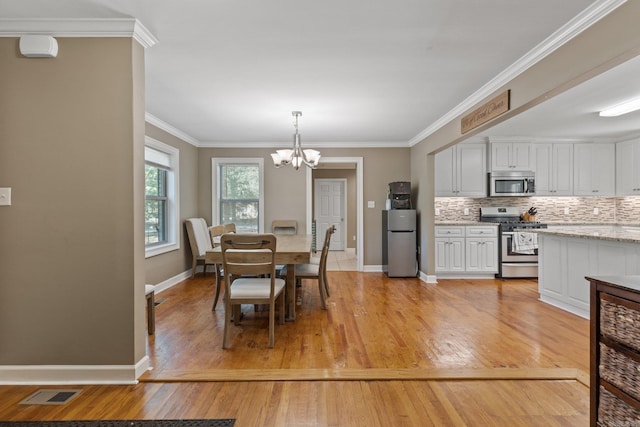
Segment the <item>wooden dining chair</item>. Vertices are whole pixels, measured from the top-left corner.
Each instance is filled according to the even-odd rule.
[[[219,297],[220,291],[223,285],[222,280],[223,269],[221,264],[215,264],[215,268],[216,276],[215,284],[216,288],[212,305],[212,312],[216,308]],[[217,225],[209,227],[209,232],[213,248],[220,246],[221,237],[224,233],[224,225]]]
[[[335,226],[329,226],[326,231],[324,243],[322,249],[320,259],[318,264],[313,263],[305,264],[295,264],[295,272],[296,280],[309,279],[314,279],[318,281],[318,288],[321,299],[322,308],[326,310],[326,299],[329,295],[328,278],[327,280],[326,268],[331,236],[335,231]],[[287,266],[282,271],[282,276],[286,276],[287,272]]]
[[[236,227],[235,223],[228,223],[223,225],[224,229],[224,233],[236,233]]]
[[[236,325],[240,323],[240,304],[264,304],[269,306],[269,348],[273,348],[275,339],[275,304],[277,299],[279,306],[279,323],[284,324],[285,300],[285,280],[275,277],[275,266],[276,236],[272,234],[245,234],[225,233],[221,238],[221,247],[223,263],[225,290],[225,318],[223,338],[223,348],[228,348],[229,342],[229,331],[233,310],[233,318]]]

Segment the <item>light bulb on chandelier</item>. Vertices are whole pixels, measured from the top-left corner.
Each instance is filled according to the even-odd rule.
[[[275,167],[279,167],[290,164],[297,170],[302,164],[306,164],[309,168],[315,168],[320,160],[321,155],[319,151],[311,149],[302,149],[300,136],[298,132],[298,119],[303,113],[299,111],[293,111],[295,132],[293,136],[293,149],[288,149],[276,150],[276,152],[271,154]]]

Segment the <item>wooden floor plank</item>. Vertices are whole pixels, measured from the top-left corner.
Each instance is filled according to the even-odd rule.
[[[147,374],[141,378],[141,382],[181,382],[214,381],[224,382],[239,381],[325,381],[398,380],[408,381],[413,380],[447,381],[456,380],[496,380],[500,379],[519,380],[577,380],[580,374],[576,368],[495,368],[459,369],[369,368],[371,369],[238,369],[231,370],[223,369],[171,371],[163,371],[157,375]]]
[[[214,276],[191,278],[157,296],[163,302],[156,307],[156,333],[148,338],[147,351],[154,369],[144,374],[139,384],[126,386],[68,386],[83,390],[74,400],[63,406],[19,405],[20,401],[42,387],[30,386],[0,386],[0,421],[98,419],[237,418],[236,426],[457,426],[575,426],[588,424],[589,322],[538,301],[535,280],[440,280],[437,285],[426,284],[417,279],[390,279],[380,273],[329,272],[331,291],[327,310],[322,310],[314,282],[303,283],[296,322],[276,326],[276,348],[268,349],[267,314],[245,306],[242,324],[232,326],[231,349],[222,350],[223,307],[211,312]]]

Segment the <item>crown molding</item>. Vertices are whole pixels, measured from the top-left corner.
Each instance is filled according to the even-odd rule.
[[[196,147],[202,147],[200,141],[193,137],[147,112],[145,114],[145,121],[150,124],[180,139]]]
[[[601,19],[626,2],[628,0],[599,0],[592,4],[575,17],[536,46],[522,57],[499,74],[427,128],[411,139],[408,143],[410,147],[420,142],[467,111],[541,60],[587,29]]]
[[[406,141],[387,141],[339,142],[332,141],[330,142],[305,142],[303,148],[312,148],[316,149],[327,148],[409,148]],[[290,141],[276,142],[248,142],[234,141],[230,142],[214,141],[200,142],[199,147],[204,148],[290,148],[292,143]]]
[[[145,48],[153,47],[158,41],[153,35],[141,22],[134,18],[75,18],[55,19],[51,18],[27,19],[18,18],[10,19],[0,18],[0,37],[19,37],[26,34],[42,34],[57,37],[132,37]]]

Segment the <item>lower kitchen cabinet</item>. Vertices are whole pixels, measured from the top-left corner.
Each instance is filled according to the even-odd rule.
[[[435,234],[436,260],[435,272],[464,272],[465,268],[464,253],[465,237],[464,227],[451,227],[445,226],[441,227],[437,226]]]
[[[465,268],[467,272],[498,273],[498,248],[497,227],[493,226],[467,226],[465,234],[465,259],[466,261]]]
[[[435,272],[444,275],[458,276],[473,275],[492,275],[498,272],[498,249],[497,226],[435,226],[436,265]]]
[[[465,249],[466,271],[469,272],[480,272],[497,273],[498,271],[497,258],[497,238],[466,238]]]
[[[586,238],[540,234],[538,238],[539,246],[539,274],[538,283],[540,300],[585,318],[589,318],[590,302],[589,286],[585,276],[602,275],[635,275],[640,274],[640,245],[636,244]]]

